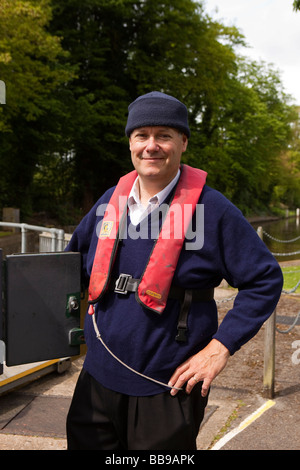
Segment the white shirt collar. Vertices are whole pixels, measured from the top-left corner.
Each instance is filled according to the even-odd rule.
[[[142,205],[140,200],[139,193],[138,176],[135,180],[129,195],[128,200],[129,215],[133,224],[136,225],[156,207],[162,203],[170,193],[176,184],[180,176],[180,170],[178,170],[177,174],[171,182],[161,191],[152,197],[148,201],[148,206]]]
[[[148,204],[153,202],[154,200],[160,204],[164,201],[176,184],[179,178],[180,174],[180,170],[179,169],[176,175],[170,183],[162,190],[158,193],[156,194],[148,200]],[[139,194],[138,175],[135,180],[129,195],[128,202],[128,206],[132,205],[136,203],[141,205]]]

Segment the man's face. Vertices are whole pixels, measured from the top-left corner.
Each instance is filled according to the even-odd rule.
[[[153,127],[144,127],[136,129],[132,132],[129,140],[132,160],[134,166],[140,177],[147,181],[156,182],[163,187],[169,183],[176,175],[179,167],[182,153],[186,150],[188,141],[187,137],[174,128],[155,126]]]

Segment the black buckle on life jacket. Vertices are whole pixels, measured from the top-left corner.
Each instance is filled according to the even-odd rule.
[[[123,274],[123,272],[116,281],[115,284],[114,292],[115,292],[119,294],[124,294],[124,295],[128,293],[127,286],[129,280],[132,279],[132,276],[127,274]]]
[[[177,330],[177,334],[175,338],[177,342],[186,342],[187,340],[187,327],[183,327],[183,328],[178,327]]]

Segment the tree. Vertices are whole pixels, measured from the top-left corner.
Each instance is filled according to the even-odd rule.
[[[300,10],[300,0],[294,0],[293,5],[294,10],[296,11]]]
[[[173,94],[186,103],[190,111],[192,129],[209,131],[204,126],[212,107],[217,108],[224,82],[235,67],[235,56],[232,46],[243,38],[234,28],[227,28],[212,22],[204,14],[202,6],[190,0],[142,0],[88,0],[84,3],[80,0],[68,0],[64,2],[53,0],[53,18],[50,30],[56,35],[63,37],[63,47],[69,52],[72,63],[78,67],[78,77],[69,86],[73,99],[74,132],[73,145],[78,191],[78,204],[80,200],[85,213],[103,190],[115,183],[120,175],[131,168],[127,140],[124,135],[128,104],[138,96],[151,90],[158,90]],[[199,125],[199,115],[204,116],[202,125]],[[220,37],[227,40],[227,44],[221,44]]]
[[[128,97],[126,75],[126,60],[128,48],[129,36],[126,25],[130,18],[132,2],[97,0],[67,0],[63,2],[53,0],[53,19],[51,23],[51,30],[53,34],[63,37],[62,45],[70,54],[71,63],[78,69],[77,78],[67,86],[71,96],[69,103],[69,110],[72,117],[72,141],[71,146],[74,157],[76,185],[76,203],[86,212],[105,188],[115,183],[118,176],[128,169],[128,147],[124,132],[124,123],[127,111]]]
[[[237,54],[237,46],[244,46],[244,38],[236,28],[228,27],[214,21],[205,14],[202,3],[191,0],[82,0],[13,0],[5,1],[0,16],[1,39],[0,44],[0,73],[11,91],[17,95],[13,102],[0,108],[0,182],[5,190],[1,193],[2,203],[17,204],[31,191],[36,210],[52,207],[57,213],[64,199],[85,213],[105,190],[116,183],[120,176],[132,168],[127,139],[124,133],[128,104],[141,94],[153,90],[163,91],[174,95],[188,106],[192,136],[184,158],[185,162],[208,171],[208,183],[226,194],[231,200],[245,211],[269,204],[273,190],[277,186],[282,162],[280,155],[289,143],[290,135],[291,108],[283,91],[278,73],[265,65],[247,61]],[[8,157],[15,159],[15,166],[10,165]]]
[[[211,116],[208,128],[212,130],[210,139],[201,153],[206,156],[206,167],[211,176],[210,183],[219,189],[246,213],[252,210],[256,210],[268,206],[272,197],[273,188],[277,183],[280,172],[280,155],[287,146],[291,137],[290,123],[293,118],[292,108],[288,105],[288,97],[284,94],[278,73],[269,68],[266,64],[251,62],[241,58],[238,62],[237,71],[226,84],[226,91],[223,95],[223,101]]]
[[[59,38],[46,32],[46,26],[50,19],[51,13],[50,5],[48,0],[1,0],[0,17],[0,77],[6,84],[6,105],[0,108],[0,206],[9,205],[15,205],[24,209],[30,207],[30,197],[29,190],[36,165],[41,155],[47,150],[57,148],[61,143],[59,135],[61,130],[59,127],[65,119],[65,113],[59,97],[59,89],[63,89],[66,82],[71,78],[72,73],[69,67],[60,65],[59,59],[66,56],[61,47]]]
[[[300,107],[294,107],[294,118],[291,126],[292,138],[291,142],[288,148],[283,151],[280,156],[281,162],[281,169],[277,184],[274,188],[274,199],[273,203],[277,205],[284,204],[290,208],[298,208],[300,205]]]

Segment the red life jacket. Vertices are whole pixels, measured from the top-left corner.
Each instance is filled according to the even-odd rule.
[[[174,196],[164,221],[159,235],[139,283],[136,293],[136,298],[145,307],[161,314],[165,308],[174,273],[191,219],[206,181],[207,172],[182,164],[180,177],[176,187]],[[92,270],[89,287],[89,303],[93,304],[99,301],[102,296],[107,290],[117,250],[119,229],[127,215],[127,204],[129,193],[138,174],[135,170],[120,179],[110,200],[103,219]],[[188,211],[188,218],[184,213],[184,204],[192,205],[192,210]],[[178,235],[178,227],[182,227],[180,239]],[[93,315],[94,309],[90,308],[89,313]]]

